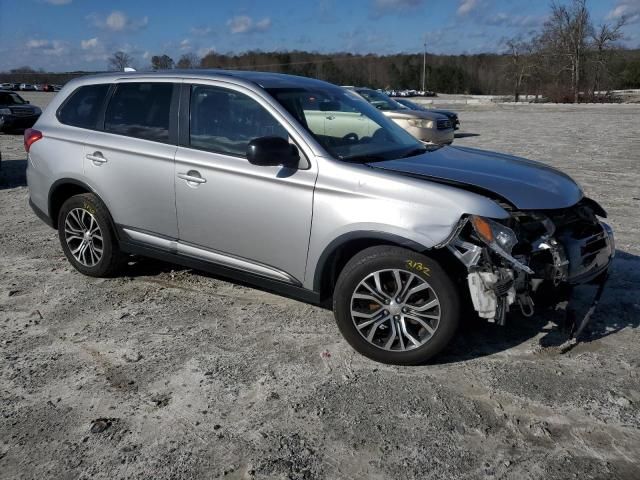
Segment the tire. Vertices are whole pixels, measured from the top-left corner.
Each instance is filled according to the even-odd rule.
[[[58,230],[60,242],[65,255],[74,268],[85,275],[95,277],[108,277],[116,273],[122,265],[124,257],[120,251],[118,243],[107,208],[95,194],[87,193],[73,196],[66,200],[59,211],[58,220]]]
[[[403,248],[387,246],[370,247],[357,254],[348,262],[339,275],[333,295],[333,311],[339,329],[347,341],[356,351],[369,358],[382,363],[405,365],[417,365],[425,363],[443,350],[454,336],[460,322],[460,296],[457,287],[439,264],[432,258]],[[398,290],[398,277],[402,286]]]

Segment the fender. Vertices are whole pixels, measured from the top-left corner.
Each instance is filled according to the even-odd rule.
[[[392,243],[421,253],[429,248],[415,241],[390,233],[379,231],[353,231],[338,236],[327,245],[321,254],[315,268],[313,280],[313,291],[320,293],[323,273],[331,256],[342,246],[354,240],[379,240],[386,243]]]

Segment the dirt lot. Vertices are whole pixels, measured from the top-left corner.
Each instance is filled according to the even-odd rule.
[[[83,277],[70,268],[61,252],[56,233],[38,220],[28,207],[24,155],[19,135],[0,135],[3,159],[0,181],[0,478],[207,478],[500,479],[640,479],[640,214],[640,106],[615,106],[517,106],[467,107],[461,109],[462,129],[456,143],[528,156],[563,168],[609,211],[619,247],[611,280],[584,343],[563,354],[550,346],[560,342],[553,312],[543,312],[530,319],[516,317],[503,329],[470,319],[452,348],[433,365],[415,368],[380,366],[354,353],[341,338],[330,312],[198,273],[151,261],[139,261],[116,279],[100,280]],[[50,94],[32,94],[27,97],[42,107]]]

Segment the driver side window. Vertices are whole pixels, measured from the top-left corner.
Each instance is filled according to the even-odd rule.
[[[242,93],[218,87],[198,85],[193,85],[191,89],[190,112],[190,127],[189,136],[190,146],[199,149],[236,156],[246,157],[247,147],[250,141],[256,138],[268,136],[277,136],[288,140],[289,136],[286,130],[275,118],[253,99]]]

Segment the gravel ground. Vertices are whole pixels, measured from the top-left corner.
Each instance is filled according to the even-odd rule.
[[[316,479],[320,478],[385,479],[543,479],[640,479],[640,243],[637,236],[640,229],[640,106],[614,106],[471,106],[460,109],[462,128],[455,143],[524,155],[559,167],[575,177],[609,211],[619,247],[610,282],[584,342],[564,354],[552,346],[562,341],[555,312],[541,312],[531,319],[517,317],[504,329],[470,318],[452,347],[432,365],[412,368],[378,365],[354,353],[340,336],[331,312],[203,274],[144,259],[129,266],[120,278],[104,280],[84,277],[70,268],[61,251],[56,233],[38,220],[28,207],[22,136],[0,134],[3,159],[0,184],[0,478],[139,478]],[[34,104],[45,105],[51,94],[37,93],[26,95]]]

